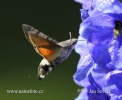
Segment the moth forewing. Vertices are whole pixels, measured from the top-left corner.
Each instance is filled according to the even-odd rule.
[[[39,36],[39,37],[43,37],[43,39],[45,39],[55,43],[57,43],[57,41],[48,36],[43,33],[38,31],[38,30],[31,26],[26,24],[22,24],[22,27],[25,34],[27,38],[28,39],[29,39],[28,36],[30,34],[35,34]]]

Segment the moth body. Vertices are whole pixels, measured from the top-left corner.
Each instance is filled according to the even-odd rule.
[[[77,41],[77,39],[75,39],[75,38],[60,42],[59,43],[53,39],[49,37],[41,32],[40,32],[36,29],[28,25],[24,24],[23,25],[23,30],[25,34],[26,37],[33,46],[37,53],[41,55],[43,58],[39,65],[38,70],[38,77],[40,80],[46,76],[44,75],[46,75],[51,71],[56,68],[57,65],[61,63],[68,58],[72,51]]]

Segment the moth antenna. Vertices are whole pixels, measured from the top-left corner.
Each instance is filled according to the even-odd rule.
[[[70,45],[72,42],[72,35],[70,31],[69,33],[71,42]]]
[[[71,40],[70,45],[72,44],[72,34],[73,33],[69,32],[70,40]],[[85,39],[83,40],[76,40],[79,41],[87,41]]]

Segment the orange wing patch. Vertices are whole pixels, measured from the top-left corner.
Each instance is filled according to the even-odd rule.
[[[37,48],[38,52],[43,56],[46,58],[50,55],[54,53],[55,51],[49,49],[43,48]]]

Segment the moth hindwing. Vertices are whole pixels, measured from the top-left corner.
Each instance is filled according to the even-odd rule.
[[[57,65],[61,63],[68,58],[68,57],[72,51],[77,41],[77,39],[73,38],[65,41],[59,42],[58,42],[55,40],[51,38],[43,33],[38,31],[38,30],[31,26],[24,24],[23,23],[22,27],[26,37],[28,40],[33,46],[36,52],[43,57],[43,58],[39,65],[38,70],[38,78],[41,79],[45,77],[45,75],[46,75],[55,68],[56,68]]]

